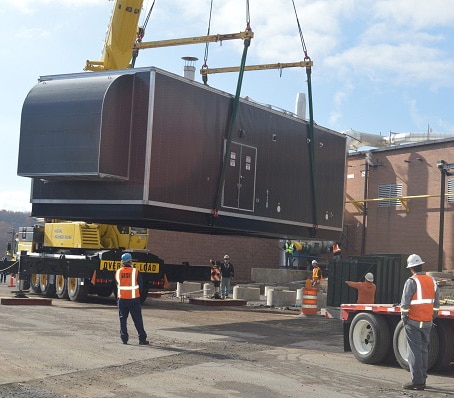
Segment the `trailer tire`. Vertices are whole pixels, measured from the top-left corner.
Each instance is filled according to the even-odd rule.
[[[85,282],[84,278],[76,278],[70,277],[67,281],[67,287],[69,299],[72,301],[83,302],[87,302],[89,288],[89,284]],[[81,284],[82,281],[85,284]]]
[[[436,326],[432,330],[432,334],[436,334],[438,337],[439,352],[435,362],[433,365],[432,370],[439,371],[446,371],[449,367],[451,362],[454,361],[454,331],[449,321],[444,319],[439,319],[434,322]]]
[[[51,298],[56,296],[55,277],[54,275],[46,274],[40,274],[40,286],[41,294],[45,297]],[[53,279],[54,283],[51,283]]]
[[[356,359],[361,362],[367,364],[376,364],[382,362],[386,357],[389,351],[391,343],[391,333],[387,321],[383,316],[367,313],[359,313],[354,318],[350,326],[349,335],[349,342],[353,353]]]
[[[100,297],[109,297],[112,295],[113,291],[114,290],[112,285],[111,284],[107,285],[95,286],[95,290],[97,295]]]
[[[55,286],[56,290],[56,294],[59,299],[67,299],[69,298],[67,286],[67,278],[66,278],[62,275],[56,275]]]
[[[404,328],[404,324],[401,320],[397,325],[394,331],[393,338],[393,346],[394,354],[399,365],[405,370],[409,371],[407,341]],[[436,363],[440,348],[438,334],[432,329],[429,346],[428,371],[432,369]]]
[[[40,274],[31,274],[30,277],[30,288],[34,293],[39,294],[41,293],[40,284]]]

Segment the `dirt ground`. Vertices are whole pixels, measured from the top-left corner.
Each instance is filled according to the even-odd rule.
[[[51,306],[20,306],[0,305],[0,398],[74,398],[209,397],[255,397],[268,398],[291,397],[441,397],[454,396],[454,368],[443,374],[431,374],[428,380],[429,389],[423,392],[402,391],[402,383],[409,381],[409,373],[396,365],[378,366],[360,364],[351,353],[343,353],[342,321],[317,315],[303,317],[296,311],[280,310],[257,306],[227,307],[202,306],[181,302],[169,295],[162,298],[149,298],[143,305],[144,324],[151,342],[151,346],[139,346],[132,321],[129,322],[130,344],[124,345],[120,342],[118,317],[114,299],[93,298],[86,304],[54,299]],[[12,289],[0,284],[0,297],[12,297]]]

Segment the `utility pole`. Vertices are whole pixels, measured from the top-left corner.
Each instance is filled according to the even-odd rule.
[[[437,160],[437,166],[441,172],[440,205],[440,210],[439,233],[439,239],[438,262],[438,272],[442,272],[443,266],[443,253],[444,231],[444,224],[445,202],[445,180],[446,176],[453,175],[447,170],[454,168],[454,163],[449,164],[443,160]]]

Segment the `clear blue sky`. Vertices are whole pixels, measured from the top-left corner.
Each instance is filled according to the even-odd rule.
[[[413,0],[294,0],[309,55],[314,63],[312,78],[315,122],[339,132],[350,129],[386,135],[390,132],[425,132],[429,126],[435,132],[454,132],[454,8],[451,0],[418,1]],[[21,108],[26,95],[36,83],[39,76],[82,72],[86,59],[99,60],[113,2],[104,0],[3,0],[0,10],[0,50],[2,85],[0,97],[0,132],[2,139],[0,158],[2,185],[0,192],[0,210],[29,210],[30,179],[16,176]],[[253,64],[301,61],[304,56],[291,0],[250,0],[251,27],[255,34],[248,52],[247,64]],[[208,30],[210,0],[157,0],[146,31],[145,41],[206,35]],[[298,68],[282,70],[245,72],[241,95],[294,112],[296,94],[307,90],[305,69]],[[139,56],[136,66],[155,66],[181,75],[183,71],[183,56],[199,57],[196,67],[198,71],[203,63],[205,44],[145,50]],[[246,0],[214,0],[210,34],[242,32],[246,26]],[[222,44],[210,44],[208,66],[212,68],[239,65],[243,47],[242,41],[229,41]],[[237,73],[210,75],[208,82],[211,86],[235,94]],[[144,18],[153,1],[144,1]],[[195,80],[201,81],[198,72]]]

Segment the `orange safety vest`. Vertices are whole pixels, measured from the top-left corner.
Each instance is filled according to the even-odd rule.
[[[341,253],[341,250],[338,244],[334,244],[333,247],[333,254],[337,254]]]
[[[320,268],[318,267],[314,267],[313,270],[313,274],[312,276],[313,280],[317,280],[320,279]]]
[[[426,322],[431,321],[433,317],[435,293],[437,286],[435,280],[431,277],[423,274],[419,275],[418,274],[411,277],[416,283],[416,291],[411,300],[408,316],[411,320]]]
[[[211,281],[214,282],[220,281],[220,270],[218,266],[213,266],[211,269]]]
[[[117,283],[118,291],[118,298],[125,299],[134,299],[140,297],[140,290],[138,282],[138,278],[139,272],[136,268],[128,267],[122,267],[116,271],[115,278]]]

